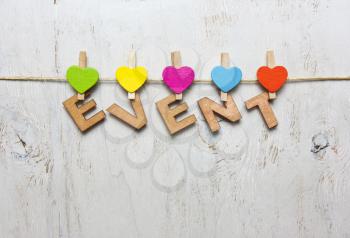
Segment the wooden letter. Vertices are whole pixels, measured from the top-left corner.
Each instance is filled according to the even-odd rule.
[[[171,134],[174,134],[191,125],[195,123],[196,122],[196,118],[193,114],[179,121],[176,121],[176,116],[188,110],[188,106],[186,103],[182,103],[177,106],[173,108],[168,107],[170,104],[175,102],[176,101],[176,97],[175,95],[171,95],[157,102],[156,103],[157,108],[163,119],[168,129]]]
[[[110,113],[117,118],[131,126],[136,129],[140,129],[146,125],[147,121],[147,120],[140,98],[139,94],[135,93],[135,99],[131,101],[132,106],[136,116],[133,115],[128,112],[118,105],[116,104],[111,105],[107,110]]]
[[[224,106],[215,102],[212,100],[206,97],[203,98],[198,101],[198,104],[203,115],[209,126],[211,131],[215,132],[219,131],[220,127],[220,126],[216,118],[215,113],[228,120],[232,122],[233,122],[237,121],[241,119],[241,115],[232,97],[233,96],[228,95],[227,99],[228,100],[224,102]]]
[[[62,103],[67,111],[72,118],[73,120],[80,130],[80,131],[84,132],[98,123],[105,119],[105,114],[102,110],[88,119],[85,118],[84,115],[86,112],[90,111],[96,107],[96,103],[93,99],[82,105],[78,107],[76,103],[79,101],[78,96],[79,95],[74,95]]]
[[[268,93],[264,92],[252,98],[245,102],[246,108],[249,109],[258,106],[261,113],[268,127],[268,128],[272,128],[276,126],[277,126],[278,123],[273,111],[268,101],[269,100],[269,96]]]

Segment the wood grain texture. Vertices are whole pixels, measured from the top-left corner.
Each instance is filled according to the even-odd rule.
[[[227,120],[231,122],[233,122],[237,121],[241,119],[241,115],[231,95],[229,95],[223,105],[221,103],[217,103],[214,101],[206,97],[199,100],[198,103],[200,109],[209,127],[212,132],[218,132],[220,128],[220,126],[217,120],[216,115],[216,114]]]
[[[82,68],[86,68],[87,66],[87,56],[86,51],[80,51],[79,56],[79,67]],[[85,99],[85,95],[84,93],[82,94],[78,93],[77,95],[77,99],[80,101],[84,100]]]
[[[229,68],[230,64],[230,60],[229,55],[228,53],[221,53],[221,66],[228,68]],[[228,99],[228,94],[224,92],[220,91],[220,98],[222,102],[223,100],[225,103]]]
[[[266,56],[267,66],[270,68],[274,68],[276,64],[275,62],[276,62],[274,54],[274,51],[273,50],[269,50],[268,52],[267,50]],[[275,91],[274,93],[268,92],[268,96],[270,100],[273,100],[277,98],[277,94]]]
[[[177,67],[175,68],[180,68],[182,65],[181,52],[179,51],[175,51],[171,52],[171,62],[172,66]],[[182,100],[183,96],[182,93],[178,93],[180,94],[175,94],[175,99],[178,100]]]
[[[135,68],[136,66],[136,52],[135,50],[131,50],[131,52],[129,54],[128,60],[128,64],[129,68]],[[132,93],[128,92],[128,99],[134,100],[136,97],[136,93],[134,92]]]
[[[85,115],[91,111],[96,108],[96,103],[93,99],[87,102],[80,105],[77,105],[79,101],[84,100],[84,98],[80,99],[79,98],[79,93],[78,95],[74,95],[63,102],[63,104],[68,113],[71,117],[74,122],[81,131],[84,132],[101,122],[105,119],[105,113],[102,111],[100,111],[89,118],[86,118]]]
[[[257,237],[301,237],[336,238],[349,236],[350,165],[349,158],[350,85],[347,81],[288,83],[279,92],[272,105],[280,125],[270,132],[258,112],[245,110],[244,101],[264,91],[258,84],[241,84],[232,94],[242,115],[240,122],[235,126],[225,121],[220,121],[221,130],[214,136],[210,131],[195,102],[203,97],[209,97],[216,101],[221,100],[214,86],[197,84],[189,89],[185,98],[189,108],[187,114],[194,114],[198,119],[196,125],[171,138],[156,109],[155,102],[170,94],[162,84],[146,84],[140,95],[148,121],[147,127],[137,133],[124,124],[110,118],[86,134],[80,132],[62,106],[62,102],[75,93],[68,84],[51,82],[0,81],[0,237],[12,238],[103,237],[177,238],[182,237],[200,238]],[[175,49],[181,50],[183,64],[194,68],[199,79],[209,79],[212,68],[220,63],[219,52],[231,52],[232,64],[241,66],[245,78],[254,79],[257,67],[265,64],[266,49],[274,49],[277,63],[287,66],[291,78],[308,77],[349,76],[350,38],[349,0],[243,1],[238,0],[164,1],[160,0],[130,1],[65,0],[47,1],[41,0],[33,1],[13,0],[0,2],[0,13],[2,17],[0,41],[0,75],[7,76],[20,75],[56,76],[64,79],[65,71],[77,58],[77,52],[84,48],[88,53],[89,64],[97,68],[102,78],[110,78],[112,83],[103,83],[94,88],[93,97],[99,108],[106,108],[116,101],[126,109],[129,104],[124,90],[115,84],[114,73],[117,66],[124,65],[132,48],[137,49],[137,62],[148,69],[150,79],[160,79],[163,67],[170,64],[169,53]]]
[[[135,98],[132,100],[130,100],[133,110],[135,115],[134,115],[130,113],[120,106],[116,104],[112,104],[107,110],[109,113],[119,119],[125,123],[138,130],[142,128],[147,124],[147,120],[140,97],[138,93],[135,93]]]
[[[276,127],[278,123],[277,119],[269,102],[269,95],[266,91],[262,93],[253,97],[245,102],[246,107],[248,110],[254,108],[258,108],[265,122],[269,129]]]
[[[178,133],[183,130],[195,124],[197,118],[193,115],[189,115],[182,119],[178,120],[177,117],[181,114],[182,114],[188,110],[188,106],[186,102],[183,102],[173,107],[172,104],[178,100],[179,100],[177,97],[178,94],[173,95],[170,95],[156,102],[157,109],[159,112],[168,130],[172,135]]]

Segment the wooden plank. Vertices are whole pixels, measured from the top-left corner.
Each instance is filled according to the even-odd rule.
[[[200,2],[188,1],[103,1],[38,0],[34,1],[13,0],[1,2],[0,76],[23,79],[32,78],[30,82],[0,81],[0,213],[0,233],[5,238],[26,237],[44,238],[53,237],[201,237],[349,237],[349,203],[350,198],[349,147],[349,81],[349,63],[350,53],[348,25],[350,21],[348,0],[262,1],[223,1],[204,0]],[[282,117],[276,130],[268,132],[256,112],[240,111],[243,117],[237,126],[221,125],[220,135],[211,135],[204,120],[200,119],[194,128],[169,139],[168,132],[162,130],[162,119],[156,111],[153,99],[155,95],[166,95],[169,91],[161,83],[160,71],[168,64],[167,52],[174,47],[181,47],[181,53],[199,72],[193,94],[187,101],[188,105],[195,103],[197,92],[205,92],[207,96],[215,96],[215,92],[206,86],[216,55],[226,48],[236,55],[244,68],[244,84],[255,83],[254,70],[261,62],[259,56],[269,45],[286,57],[284,62],[292,67],[292,78],[272,109]],[[114,72],[117,66],[122,65],[131,46],[138,48],[138,61],[151,69],[151,86],[143,89],[145,94],[144,109],[151,114],[147,127],[138,133],[111,119],[84,135],[75,129],[60,103],[71,96],[71,88],[65,82],[65,70],[78,58],[74,53],[83,48],[89,51],[89,64],[97,68],[104,81],[94,89],[93,96],[98,106],[108,106],[124,93],[115,83]],[[257,86],[244,85],[238,89],[238,96],[242,98],[258,94]],[[330,35],[319,29],[332,29]],[[255,32],[269,33],[254,37]],[[237,105],[241,111],[241,101],[236,100]],[[236,14],[238,9],[242,9],[242,14]],[[124,9],[116,14],[115,9]]]

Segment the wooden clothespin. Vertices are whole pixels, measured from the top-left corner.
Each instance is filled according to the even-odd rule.
[[[229,54],[227,53],[221,53],[221,66],[226,67],[224,68],[229,68],[230,64]],[[227,93],[226,93],[222,91],[220,91],[220,95],[221,101],[222,101],[226,102],[227,100]]]
[[[129,55],[128,62],[129,69],[130,68],[135,68],[136,66],[136,51],[134,50],[132,50]],[[136,94],[135,96],[135,92],[131,93],[128,93],[128,99],[133,100],[135,100]]]
[[[164,68],[162,74],[163,81],[166,86],[174,93],[175,99],[176,100],[182,100],[182,93],[190,87],[193,83],[195,77],[195,73],[193,69],[191,67],[187,66],[182,66],[181,60],[181,56],[179,51],[174,51],[176,52],[171,52],[171,61],[172,65]]]
[[[266,54],[267,66],[272,69],[273,68],[275,67],[275,60],[274,51],[272,50],[268,50]],[[272,100],[277,98],[276,92],[272,93],[269,92],[268,95],[269,99]]]
[[[180,68],[182,64],[180,51],[173,51],[175,52],[171,52],[171,60],[172,66],[177,67],[175,68]],[[178,94],[175,94],[176,101],[177,100],[182,100],[182,93]]]
[[[86,68],[87,66],[87,58],[86,51],[80,51],[79,56],[79,67],[82,68]],[[85,94],[83,93],[84,94],[79,94],[79,92],[77,96],[78,100],[84,100],[85,98]]]
[[[286,68],[282,66],[276,66],[275,64],[275,60],[274,53],[272,50],[268,51],[267,50],[266,56],[267,62],[267,66],[263,66],[258,69],[257,72],[257,77],[258,81],[268,92],[268,99],[272,100],[277,98],[276,93],[285,83],[288,77],[288,72]]]

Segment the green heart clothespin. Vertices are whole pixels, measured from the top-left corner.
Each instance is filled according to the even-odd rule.
[[[87,66],[87,58],[86,53],[85,51],[81,51],[79,55],[79,66],[73,66],[69,67],[66,73],[66,76],[67,80],[72,87],[78,92],[78,99],[83,101],[85,97],[84,93],[91,88],[96,84],[99,78],[99,75],[97,70],[93,68],[89,67],[85,67]]]

